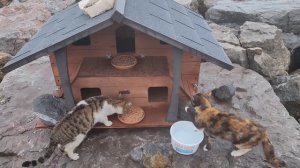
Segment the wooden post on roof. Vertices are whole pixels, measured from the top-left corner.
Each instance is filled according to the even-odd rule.
[[[167,117],[167,121],[172,122],[177,120],[178,112],[178,108],[180,89],[181,71],[182,52],[182,50],[175,47],[174,46],[172,50],[173,56],[173,85],[172,90],[171,101],[168,112]]]
[[[68,65],[67,58],[67,51],[66,47],[65,47],[55,51],[55,53],[56,63],[58,68],[61,81],[63,91],[65,100],[69,109],[70,109],[75,106],[74,98],[73,96],[72,89],[69,77]]]

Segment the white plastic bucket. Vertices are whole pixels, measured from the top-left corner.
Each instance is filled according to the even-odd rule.
[[[188,121],[180,121],[175,123],[171,126],[170,132],[171,136],[171,143],[174,150],[179,153],[185,155],[189,155],[194,154],[197,150],[199,146],[199,144],[203,141],[204,137],[204,132],[196,128],[192,122]]]

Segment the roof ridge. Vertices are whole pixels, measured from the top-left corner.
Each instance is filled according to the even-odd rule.
[[[115,0],[115,4],[114,9],[115,10],[113,16],[112,15],[112,20],[119,23],[123,21],[121,20],[123,20],[125,16],[124,17],[125,12],[126,0]]]

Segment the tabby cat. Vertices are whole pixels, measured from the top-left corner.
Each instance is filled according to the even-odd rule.
[[[95,96],[81,101],[53,128],[50,138],[50,142],[48,147],[44,156],[37,159],[39,160],[27,161],[22,164],[23,167],[35,166],[39,163],[42,163],[52,155],[57,146],[63,151],[67,154],[70,159],[75,160],[79,159],[79,155],[76,153],[74,153],[75,148],[80,145],[85,138],[87,134],[93,127],[96,123],[100,122],[107,126],[111,126],[112,122],[108,120],[107,116],[114,114],[114,113],[121,114],[129,108],[132,104],[122,98],[112,98],[104,96]]]
[[[231,156],[241,156],[245,154],[251,150],[251,148],[261,143],[262,143],[264,154],[268,163],[277,168],[286,166],[284,162],[276,158],[273,146],[270,141],[267,132],[265,128],[258,124],[248,119],[243,119],[232,114],[220,112],[219,110],[211,106],[211,104],[208,99],[209,95],[205,95],[200,93],[195,95],[191,106],[186,107],[187,112],[193,115],[194,123],[198,128],[202,128],[209,137],[218,137],[232,142],[238,149],[231,152]],[[207,146],[211,142],[211,138],[209,138]]]

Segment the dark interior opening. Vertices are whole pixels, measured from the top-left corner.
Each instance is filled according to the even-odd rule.
[[[127,52],[135,52],[135,33],[133,29],[132,28],[125,26],[121,26],[123,27],[118,28],[116,32],[116,41],[117,51],[118,53]]]
[[[291,58],[291,60],[289,72],[292,72],[298,69],[300,69],[300,46],[296,48],[292,51]]]
[[[93,96],[97,96],[101,95],[101,90],[98,88],[81,88],[81,95],[82,99],[86,99]]]
[[[86,37],[85,37],[77,41],[73,42],[73,45],[78,46],[87,46],[91,44],[90,37],[88,36]]]
[[[151,102],[167,102],[168,100],[168,87],[151,87],[149,88],[148,89],[148,101]]]

